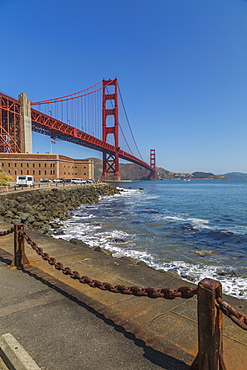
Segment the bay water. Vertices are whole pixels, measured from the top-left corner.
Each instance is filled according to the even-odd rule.
[[[83,205],[73,212],[74,216],[69,220],[62,222],[61,229],[64,235],[54,235],[54,237],[68,240],[75,238],[82,240],[90,246],[98,246],[112,251],[114,257],[129,256],[137,260],[143,261],[153,268],[177,272],[182,279],[196,283],[206,277],[221,281],[224,293],[240,298],[247,299],[247,180],[193,180],[189,181],[175,180],[166,181],[136,181],[116,184],[124,190],[118,195],[101,198],[98,204],[89,205]]]

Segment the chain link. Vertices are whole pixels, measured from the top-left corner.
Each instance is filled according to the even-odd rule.
[[[237,310],[229,304],[221,299],[219,296],[216,300],[216,306],[221,309],[222,312],[228,317],[237,325],[242,328],[242,329],[247,330],[247,316]]]
[[[9,229],[4,231],[0,231],[0,236],[4,236],[14,232],[14,228],[13,227]]]
[[[157,289],[150,287],[145,288],[141,288],[136,286],[127,287],[123,285],[117,285],[113,286],[112,284],[105,282],[101,282],[97,280],[92,279],[86,276],[81,276],[78,271],[73,271],[68,267],[64,267],[61,262],[57,262],[55,258],[50,257],[48,253],[43,252],[43,249],[41,248],[33,241],[31,239],[25,231],[20,231],[28,243],[36,252],[39,255],[51,265],[55,266],[56,269],[62,271],[65,275],[69,275],[72,279],[76,279],[83,284],[87,284],[92,287],[101,289],[102,290],[106,290],[111,292],[131,295],[140,296],[146,296],[150,298],[156,298],[161,297],[167,299],[173,299],[177,297],[186,298],[192,298],[197,292],[197,288],[193,288],[185,286],[179,287],[176,291],[169,288]]]

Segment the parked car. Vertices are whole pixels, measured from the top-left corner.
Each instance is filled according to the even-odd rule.
[[[58,179],[54,179],[53,182],[57,183],[61,183],[65,182],[65,180],[61,178],[56,178]]]
[[[43,178],[39,180],[41,181],[39,182],[52,182],[52,180],[51,179]]]
[[[86,180],[85,179],[77,178],[72,178],[71,181],[71,183],[77,184],[81,184],[86,183]]]
[[[95,181],[91,179],[89,179],[85,181],[88,183],[93,183]]]

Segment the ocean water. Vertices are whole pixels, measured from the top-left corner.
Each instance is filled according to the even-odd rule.
[[[224,293],[240,298],[247,299],[247,180],[200,180],[178,181],[138,181],[130,183],[120,183],[116,185],[124,190],[118,195],[102,198],[99,203],[90,206],[84,205],[75,210],[72,218],[62,223],[61,229],[64,234],[53,236],[67,240],[77,237],[91,246],[98,246],[111,250],[116,257],[129,256],[145,262],[155,269],[162,269],[166,271],[175,271],[186,281],[192,281],[196,283],[206,277],[221,281]]]

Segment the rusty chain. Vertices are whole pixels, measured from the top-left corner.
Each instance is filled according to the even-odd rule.
[[[0,231],[0,236],[4,236],[14,232],[14,228],[13,227],[9,229],[4,231]]]
[[[73,271],[68,267],[64,267],[61,262],[57,262],[55,258],[50,257],[48,253],[44,252],[42,248],[37,245],[29,236],[24,230],[20,230],[20,232],[26,240],[27,242],[36,252],[39,255],[51,265],[55,266],[56,270],[61,270],[65,275],[69,275],[73,279],[77,279],[80,283],[87,284],[92,287],[112,292],[138,296],[146,296],[150,298],[156,298],[161,297],[167,299],[173,299],[177,297],[186,298],[192,298],[197,292],[197,288],[193,288],[184,286],[180,287],[176,290],[173,290],[169,288],[157,289],[150,287],[145,288],[141,288],[136,286],[127,287],[123,285],[117,285],[113,286],[112,284],[105,282],[101,282],[97,280],[92,279],[86,276],[81,276],[78,271]]]
[[[135,286],[127,287],[123,285],[117,285],[113,286],[112,284],[92,279],[86,276],[81,276],[78,271],[73,271],[68,267],[64,267],[62,263],[57,261],[47,253],[32,240],[25,230],[19,228],[19,233],[23,235],[27,242],[36,252],[39,255],[51,265],[54,266],[58,270],[62,271],[65,275],[69,275],[73,279],[77,279],[80,283],[87,284],[92,287],[112,292],[138,296],[146,296],[150,298],[156,298],[161,297],[165,299],[173,299],[177,297],[186,298],[191,298],[197,294],[197,288],[194,288],[183,286],[175,290],[169,288],[157,289],[151,287],[143,288]],[[222,300],[222,298],[218,297],[215,302],[216,307],[219,309],[237,325],[247,331],[247,316],[236,309],[226,302]],[[9,234],[13,232],[14,228],[2,232],[0,232],[0,236]]]
[[[247,316],[237,310],[229,304],[221,299],[219,296],[216,300],[216,306],[221,309],[222,312],[228,317],[237,325],[242,328],[242,329],[247,330]]]
[[[64,267],[61,262],[57,262],[55,258],[50,257],[48,253],[44,252],[42,248],[35,243],[24,230],[20,229],[19,230],[27,242],[36,252],[39,255],[51,265],[55,266],[56,269],[62,271],[65,275],[69,275],[73,279],[77,279],[80,283],[87,284],[92,287],[94,287],[112,292],[140,296],[146,296],[150,298],[156,298],[161,297],[167,299],[173,299],[177,297],[186,298],[191,298],[197,294],[197,288],[193,288],[184,286],[178,288],[176,291],[169,288],[157,289],[150,287],[146,288],[142,288],[135,286],[127,287],[123,285],[117,285],[113,286],[112,284],[92,279],[86,276],[81,276],[78,271],[73,271],[68,267]],[[228,317],[237,325],[247,331],[247,315],[244,314],[237,310],[219,297],[215,300],[215,305]],[[5,231],[0,231],[0,236],[7,235],[15,231],[13,227]]]

